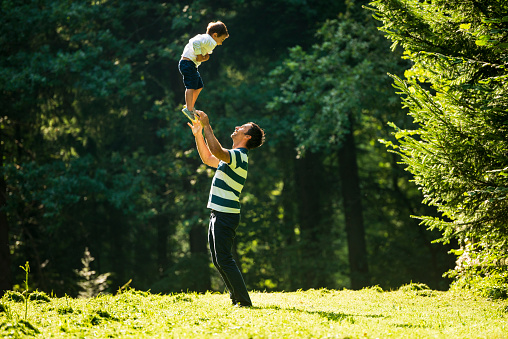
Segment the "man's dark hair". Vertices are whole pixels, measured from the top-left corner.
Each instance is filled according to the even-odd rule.
[[[256,124],[252,122],[247,123],[251,124],[251,128],[244,134],[251,136],[251,137],[247,142],[246,146],[249,150],[252,149],[256,148],[260,146],[264,143],[265,139],[265,133],[263,129],[262,129]]]
[[[219,21],[215,21],[217,22],[210,22],[207,27],[207,34],[212,35],[214,34],[212,33],[217,33],[217,36],[220,37],[224,35],[229,36],[228,31],[226,26],[223,22]]]

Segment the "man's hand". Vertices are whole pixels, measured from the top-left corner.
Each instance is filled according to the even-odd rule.
[[[206,113],[202,111],[198,110],[196,110],[196,114],[199,122],[200,122],[201,126],[204,127],[210,124],[209,121],[209,119]]]
[[[216,168],[219,164],[219,159],[214,156],[209,148],[206,143],[203,134],[203,127],[202,122],[200,117],[203,116],[208,124],[208,128],[211,132],[211,128],[208,122],[208,118],[204,112],[198,111],[201,115],[198,114],[196,119],[192,121],[192,125],[189,121],[187,124],[190,127],[195,138],[197,149],[201,159],[203,163],[209,166]],[[216,144],[218,142],[215,140]]]
[[[187,122],[188,125],[191,129],[194,136],[200,135],[202,132],[203,127],[200,122],[201,121],[195,120],[194,121],[193,119],[192,124],[189,122]]]

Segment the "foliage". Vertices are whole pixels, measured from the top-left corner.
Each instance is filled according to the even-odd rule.
[[[313,160],[296,157],[293,130],[297,116],[286,103],[274,110],[266,110],[267,103],[279,95],[279,87],[264,81],[270,72],[289,57],[288,47],[300,46],[302,55],[316,42],[315,33],[319,28],[324,45],[315,48],[322,54],[340,53],[340,58],[329,58],[332,63],[350,58],[341,48],[357,51],[353,60],[358,63],[342,85],[355,85],[354,77],[362,79],[354,91],[363,105],[389,94],[382,57],[374,63],[360,62],[362,52],[372,56],[384,49],[376,43],[385,43],[366,21],[341,23],[346,1],[329,3],[286,0],[260,1],[171,2],[42,0],[38,1],[3,1],[0,19],[0,102],[3,111],[0,119],[1,195],[0,217],[0,235],[8,234],[8,242],[0,243],[11,256],[12,285],[16,288],[24,278],[18,267],[28,260],[31,264],[31,290],[78,296],[76,269],[80,269],[85,246],[95,255],[94,270],[108,273],[112,291],[132,280],[132,287],[161,292],[223,290],[221,280],[210,265],[206,245],[207,210],[206,200],[213,171],[200,163],[193,139],[180,112],[184,89],[176,66],[186,39],[204,31],[207,22],[221,18],[228,26],[231,36],[200,69],[206,86],[196,105],[209,113],[217,137],[228,148],[231,128],[246,121],[256,121],[268,132],[268,144],[250,154],[250,173],[242,198],[243,211],[235,251],[249,287],[261,290],[296,290],[303,287],[341,288],[348,285],[347,245],[336,176],[338,156],[324,151]],[[406,181],[411,177],[394,166],[393,160],[374,140],[386,136],[385,120],[399,122],[405,118],[399,109],[377,115],[362,114],[360,105],[354,109],[362,118],[356,132],[360,137],[362,181],[367,201],[366,214],[374,281],[388,289],[413,279],[441,289],[447,282],[439,276],[447,268],[441,252],[427,245],[434,236],[419,233],[407,217],[408,212],[423,208],[405,195],[415,195]],[[317,222],[302,222],[301,214],[309,211],[307,200],[319,206]],[[310,181],[308,172],[322,169],[323,180]],[[379,73],[370,83],[363,75],[377,65]],[[325,91],[317,82],[307,79],[306,85]],[[368,33],[373,37],[375,53],[369,50]],[[381,94],[367,94],[361,88],[381,90]],[[345,105],[328,94],[327,103]],[[73,310],[62,305],[60,311],[67,315]],[[92,315],[96,322],[103,318],[98,314]],[[386,60],[401,61],[387,54]],[[323,125],[311,126],[329,132]],[[310,67],[310,57],[302,62]],[[338,64],[341,73],[348,68]]]
[[[2,207],[8,218],[11,244],[14,251],[12,266],[27,259],[34,263],[34,287],[61,294],[78,294],[72,272],[79,266],[80,248],[88,246],[96,256],[101,270],[110,271],[112,284],[119,287],[133,277],[133,285],[147,287],[172,281],[184,265],[189,278],[163,287],[165,291],[204,287],[190,284],[193,269],[203,273],[203,281],[209,280],[210,269],[207,261],[195,258],[190,245],[192,229],[206,225],[203,221],[210,171],[199,165],[191,136],[178,111],[184,91],[176,65],[185,41],[194,34],[203,32],[207,22],[219,17],[227,23],[232,35],[243,36],[238,45],[216,51],[210,63],[202,67],[205,80],[211,81],[202,100],[212,112],[230,99],[228,93],[243,91],[253,83],[258,84],[256,93],[242,102],[254,102],[261,108],[266,94],[258,83],[263,74],[258,69],[268,69],[269,63],[257,62],[261,54],[271,53],[274,46],[282,51],[295,41],[311,40],[316,19],[336,15],[332,11],[323,16],[323,5],[276,1],[267,9],[263,2],[171,3],[124,1],[120,2],[70,1],[62,0],[2,4],[1,53],[0,67],[3,114],[1,118],[2,152],[5,156],[1,173],[6,182],[7,205]],[[265,27],[282,38],[263,45],[249,58],[234,56],[242,49],[251,48],[249,36],[266,42],[258,30],[245,29],[245,20],[252,20],[255,12],[269,13],[280,20],[268,20],[274,27]],[[234,67],[244,65],[239,76],[249,79],[252,73],[256,79],[240,83],[240,90],[228,83],[240,73]],[[213,121],[228,128],[234,126],[220,109]],[[293,33],[286,24],[307,29],[302,36]],[[296,23],[290,19],[293,14],[305,19]],[[344,3],[338,2],[331,7],[337,12]],[[213,88],[221,89],[218,96]],[[8,227],[2,223],[2,232]]]
[[[45,292],[39,291],[35,291],[31,293],[30,294],[28,299],[32,301],[43,302],[50,302],[50,298]]]
[[[424,296],[416,294],[412,291],[399,291],[385,292],[372,288],[359,291],[327,289],[272,293],[252,292],[254,308],[235,308],[230,306],[227,294],[215,293],[183,293],[164,295],[157,295],[130,289],[116,295],[104,295],[89,299],[53,298],[47,303],[32,303],[33,313],[29,322],[18,320],[22,309],[19,304],[2,299],[2,303],[11,309],[11,316],[0,312],[0,336],[15,337],[38,334],[42,337],[62,336],[67,337],[86,337],[90,336],[127,338],[180,337],[206,338],[217,337],[232,338],[245,337],[302,338],[350,337],[441,338],[479,338],[504,336],[508,305],[506,301],[489,301],[484,298],[475,298],[465,292],[437,292]]]
[[[389,45],[377,31],[374,20],[367,16],[368,12],[357,12],[352,8],[351,13],[326,22],[317,33],[315,45],[308,52],[298,46],[291,49],[288,58],[270,74],[270,83],[275,83],[280,89],[268,106],[269,110],[277,113],[277,121],[282,121],[281,126],[271,138],[295,139],[298,157],[323,151],[325,160],[320,161],[322,174],[316,185],[320,184],[316,190],[324,198],[317,205],[330,208],[318,214],[329,214],[331,220],[325,222],[328,229],[332,224],[339,228],[336,232],[338,239],[348,236],[338,227],[344,227],[344,211],[338,202],[351,199],[351,195],[340,196],[337,163],[342,160],[337,155],[348,133],[354,134],[358,156],[358,169],[364,206],[362,211],[365,221],[372,280],[386,288],[393,288],[409,281],[407,275],[430,284],[435,288],[447,288],[446,283],[432,272],[448,270],[450,261],[443,252],[447,249],[428,244],[439,235],[421,230],[408,216],[422,210],[418,193],[407,181],[412,177],[397,168],[395,157],[386,153],[378,139],[392,139],[386,121],[394,121],[403,126],[412,126],[390,85],[391,80],[387,72],[402,74],[409,66],[408,62],[400,59],[400,53],[391,53],[387,50]],[[284,192],[290,189],[289,183],[284,181]],[[334,191],[326,191],[330,187],[334,187]],[[433,213],[432,209],[427,209],[426,213]],[[428,270],[421,268],[429,264]],[[347,264],[339,262],[342,267]]]
[[[105,273],[97,275],[96,271],[91,269],[90,265],[95,259],[89,252],[88,248],[85,248],[84,255],[82,259],[81,259],[83,266],[80,271],[76,270],[75,273],[80,277],[80,281],[78,281],[78,285],[81,289],[79,292],[78,296],[82,298],[89,298],[94,297],[108,288],[108,282],[107,280],[111,273]]]
[[[384,21],[381,28],[396,45],[401,44],[405,50],[405,56],[415,64],[405,74],[405,79],[394,76],[395,84],[403,98],[403,102],[419,127],[413,130],[397,129],[395,136],[399,139],[397,144],[388,143],[401,157],[424,196],[424,202],[437,207],[442,217],[421,217],[423,225],[441,230],[443,243],[457,237],[465,247],[467,242],[475,243],[473,250],[479,258],[483,258],[479,264],[486,266],[464,271],[459,268],[456,273],[473,282],[478,269],[483,271],[482,276],[507,284],[506,274],[487,262],[506,258],[508,210],[507,141],[508,102],[507,97],[508,60],[506,45],[508,34],[508,5],[502,1],[487,2],[467,1],[400,1],[385,0],[371,2],[378,19]]]
[[[491,248],[486,249],[482,247],[489,245],[483,243],[473,242],[466,238],[464,246],[461,249],[453,251],[457,256],[457,260],[455,269],[447,273],[450,277],[455,277],[454,288],[463,288],[472,290],[481,295],[491,298],[508,298],[508,271],[506,269],[508,262],[505,256],[505,247],[495,249]]]
[[[431,289],[425,284],[419,283],[412,283],[401,286],[398,290],[406,292],[411,291],[416,291],[427,290]]]
[[[322,149],[333,150],[339,147],[350,128],[351,123],[366,124],[361,127],[354,126],[363,131],[363,127],[379,129],[376,124],[368,124],[368,119],[382,119],[388,114],[396,112],[396,99],[388,85],[389,78],[386,72],[402,72],[407,65],[399,60],[398,55],[384,52],[385,43],[377,32],[372,20],[362,13],[357,16],[347,16],[326,22],[316,33],[320,43],[314,45],[311,51],[307,52],[298,46],[291,49],[289,57],[283,65],[272,71],[271,76],[277,79],[285,79],[280,87],[280,94],[274,97],[268,107],[273,110],[285,109],[289,111],[287,119],[292,118],[288,123],[297,139],[299,151]],[[354,116],[349,120],[348,115]],[[384,57],[378,57],[382,53]]]
[[[4,298],[7,298],[5,299],[17,302],[25,302],[25,298],[23,294],[19,292],[15,291],[8,291],[4,294]]]
[[[144,265],[146,261],[158,262],[133,252],[129,258],[118,244],[135,239],[135,233],[145,232],[148,244],[160,228],[161,220],[195,197],[187,187],[183,196],[180,192],[192,180],[195,165],[181,149],[182,129],[176,121],[168,121],[175,106],[170,82],[160,80],[178,71],[172,67],[174,49],[180,49],[182,33],[195,23],[182,18],[190,14],[181,11],[184,6],[133,2],[112,3],[53,1],[43,1],[37,3],[3,4],[2,45],[1,72],[6,80],[1,83],[3,108],[2,135],[10,136],[2,145],[6,160],[1,173],[7,184],[7,205],[2,207],[11,225],[11,242],[16,244],[15,258],[27,258],[36,264],[34,274],[38,287],[48,290],[49,282],[58,293],[73,293],[74,277],[66,273],[77,267],[81,254],[78,249],[88,245],[104,257],[123,258],[121,262],[104,260],[109,267],[115,267],[114,284],[124,284],[125,266],[136,266],[136,260],[141,261],[140,277],[149,269],[158,274],[157,262],[153,266]],[[162,266],[168,266],[167,259],[159,261]],[[171,30],[173,40],[168,40],[167,32]],[[137,252],[147,252],[142,247]]]

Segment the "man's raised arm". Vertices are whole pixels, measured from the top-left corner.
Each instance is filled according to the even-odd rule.
[[[204,164],[212,167],[217,168],[219,163],[219,159],[218,159],[212,154],[210,150],[206,144],[202,133],[203,127],[199,121],[193,121],[192,125],[189,121],[188,124],[191,127],[193,135],[195,136],[196,146],[201,159]]]
[[[229,164],[231,159],[230,160],[230,155],[227,149],[223,148],[215,136],[209,122],[208,116],[202,111],[197,110],[196,113],[198,114],[200,123],[203,127],[206,140],[207,144],[207,148],[212,154],[214,156],[218,159],[223,161]]]

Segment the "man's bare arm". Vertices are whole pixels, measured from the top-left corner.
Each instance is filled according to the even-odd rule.
[[[211,127],[209,123],[208,116],[202,111],[197,110],[198,117],[200,122],[203,127],[208,149],[209,149],[213,156],[214,156],[218,159],[223,161],[229,164],[231,159],[230,160],[230,155],[227,149],[223,148],[215,136]]]
[[[202,127],[200,123],[196,121],[191,125],[189,122],[188,125],[190,126],[195,137],[196,145],[198,152],[203,163],[211,167],[217,168],[219,163],[219,159],[218,159],[213,155],[208,147],[205,142],[202,132]]]
[[[204,131],[205,137],[207,141],[210,152],[217,158],[229,164],[230,162],[230,155],[228,151],[220,145],[219,141],[216,138],[210,125],[209,124],[204,127]]]

